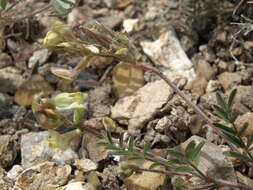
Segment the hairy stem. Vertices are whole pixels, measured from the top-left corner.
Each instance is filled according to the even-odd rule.
[[[189,190],[206,190],[210,188],[215,188],[216,186],[216,184],[210,183],[208,184],[206,184],[195,187],[188,189]]]
[[[132,170],[137,171],[151,172],[155,173],[159,173],[164,174],[171,177],[174,175],[189,177],[190,177],[194,176],[190,174],[185,172],[170,171],[162,170],[153,169],[139,168],[131,168]]]
[[[211,182],[217,186],[226,186],[248,190],[253,190],[253,187],[249,187],[249,186],[224,180],[220,179],[217,179],[207,176],[197,168],[197,170],[195,170],[199,173],[190,172],[186,172],[168,171],[151,169],[137,168],[132,168],[132,169],[140,171],[153,172],[157,173],[161,173],[165,174],[169,176],[177,175],[182,176],[193,176],[201,178],[204,180],[209,182],[208,186],[209,188],[210,182]],[[148,152],[146,153],[147,157],[145,157],[149,160],[157,162],[167,167],[168,165],[168,160],[159,156],[156,155],[150,152]],[[101,134],[97,131],[92,129],[87,125],[82,125],[81,124],[80,129],[85,130],[91,133],[100,138],[103,138]],[[134,153],[138,155],[143,155],[143,150],[137,147],[134,147],[133,150]],[[202,188],[196,188],[194,189],[190,189],[193,190],[197,190]],[[193,164],[192,167],[196,168]]]
[[[240,152],[238,148],[228,140],[226,136],[218,129],[214,126],[214,122],[196,105],[180,90],[178,89],[176,85],[171,82],[167,76],[166,76],[161,72],[157,69],[151,66],[141,63],[136,63],[137,65],[147,70],[151,71],[156,74],[168,84],[179,96],[185,100],[187,104],[191,106],[195,111],[197,113],[203,118],[206,123],[210,125],[217,134],[221,137],[226,140],[230,147],[237,152]]]

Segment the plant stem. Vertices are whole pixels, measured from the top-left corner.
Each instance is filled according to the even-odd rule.
[[[214,179],[215,183],[219,184],[219,186],[223,186],[237,188],[248,190],[253,190],[253,187],[251,187],[247,185],[236,183],[231,182],[226,180],[218,179]]]
[[[200,175],[203,179],[207,179],[207,176],[194,165],[193,163],[189,162],[187,163],[196,170]]]
[[[151,66],[141,63],[136,63],[136,65],[142,67],[143,69],[151,71],[156,74],[168,84],[179,96],[185,100],[187,104],[191,106],[195,111],[197,113],[206,121],[206,123],[210,125],[217,134],[221,137],[226,140],[226,141],[230,146],[231,148],[237,152],[240,152],[238,148],[230,142],[224,134],[214,126],[214,122],[210,119],[208,117],[204,112],[187,97],[182,91],[178,89],[176,85],[171,82],[170,79],[157,69]]]
[[[226,186],[230,187],[239,188],[247,190],[253,190],[253,187],[250,187],[246,185],[235,183],[228,181],[220,179],[217,179],[207,176],[196,167],[192,164],[191,166],[201,175],[196,174],[198,173],[190,172],[188,174],[184,172],[171,171],[155,170],[156,169],[132,168],[132,169],[140,171],[153,172],[158,173],[162,173],[170,176],[173,175],[190,176],[194,176],[199,177],[205,180],[206,181],[215,183],[218,186]],[[146,155],[148,156],[148,160],[154,161],[160,163],[165,165],[163,166],[167,166],[168,164],[168,160],[154,154],[150,152],[147,152]],[[80,129],[85,130],[93,134],[98,137],[102,138],[102,135],[98,132],[97,131],[90,128],[90,127],[86,125],[82,125],[81,124]],[[143,155],[143,150],[135,146],[133,152],[137,154],[138,155]],[[200,188],[196,189],[197,188],[193,189],[190,190],[201,190]],[[209,185],[204,187],[210,187],[208,186],[212,184],[207,184]]]
[[[162,170],[153,169],[139,168],[131,168],[132,170],[137,171],[151,172],[155,173],[159,173],[164,174],[170,176],[176,175],[180,176],[190,177],[194,176],[190,174],[185,172],[170,171]]]
[[[194,187],[187,190],[205,190],[209,188],[213,188],[216,187],[216,184],[210,183],[211,184],[206,184],[196,187]]]

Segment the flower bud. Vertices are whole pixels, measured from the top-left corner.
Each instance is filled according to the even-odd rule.
[[[53,98],[52,99],[55,105],[57,110],[61,111],[68,110],[73,110],[73,123],[76,125],[80,124],[80,121],[81,123],[85,111],[87,107],[87,106],[85,103],[85,102],[87,98],[87,94],[85,93],[77,92],[75,93],[61,93],[56,96]]]
[[[64,69],[64,68],[55,67],[51,67],[50,69],[52,73],[58,77],[63,79],[67,82],[72,82],[75,78],[75,72],[74,74],[73,70]]]

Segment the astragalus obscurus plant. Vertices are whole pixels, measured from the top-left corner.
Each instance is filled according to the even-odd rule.
[[[252,151],[253,133],[246,140],[242,136],[248,126],[246,122],[239,131],[234,122],[237,116],[233,111],[232,106],[236,91],[231,92],[228,102],[224,101],[221,95],[217,94],[218,105],[214,107],[218,116],[223,120],[223,123],[215,123],[197,106],[164,75],[157,68],[142,63],[142,56],[126,34],[118,32],[114,32],[102,24],[97,23],[90,27],[86,27],[82,25],[68,26],[59,22],[53,25],[44,40],[44,46],[52,50],[60,51],[69,56],[83,57],[79,64],[71,70],[59,68],[51,68],[52,72],[59,77],[68,82],[74,81],[82,71],[89,66],[91,58],[95,56],[110,57],[125,63],[129,67],[138,67],[142,69],[151,71],[159,76],[200,115],[232,149],[227,154],[243,161],[248,167],[253,168],[253,162]],[[124,156],[126,160],[120,163],[122,170],[135,171],[143,171],[164,173],[170,177],[174,175],[188,178],[194,176],[201,178],[206,184],[191,189],[220,189],[226,186],[237,188],[252,190],[253,188],[246,185],[231,182],[215,178],[215,176],[209,176],[198,169],[198,162],[202,147],[205,146],[203,142],[196,144],[192,142],[188,145],[184,152],[170,150],[169,153],[173,159],[168,160],[151,153],[148,143],[142,148],[135,146],[135,141],[134,137],[130,136],[127,142],[113,139],[109,131],[105,131],[101,135],[96,133],[96,135],[101,136],[101,142],[97,144],[104,146],[111,154]],[[87,109],[87,94],[80,92],[74,93],[61,93],[55,96],[51,97],[46,94],[40,94],[35,96],[32,107],[33,112],[35,117],[40,124],[48,130],[51,135],[48,143],[53,147],[63,149],[67,148],[72,139],[83,134],[86,131],[94,132],[82,124],[84,114]],[[48,3],[31,12],[27,11],[25,6],[28,1],[14,0],[15,1],[0,0],[0,49],[3,48],[2,42],[9,36],[4,34],[5,27],[31,17],[37,14],[45,11],[49,11],[48,15],[61,16],[67,14],[80,1],[76,0],[52,0]],[[130,160],[151,160],[153,163],[149,169],[139,168],[138,166],[129,164]],[[114,122],[109,118],[104,118],[103,121],[106,129],[114,128]],[[63,125],[71,129],[68,132],[61,134],[55,129]],[[181,188],[183,178],[178,177],[176,181],[177,190]],[[167,170],[160,170],[156,169],[157,164],[164,166]]]
[[[218,105],[214,106],[217,114],[221,119],[227,123],[232,125],[232,128],[224,124],[219,123],[215,123],[196,105],[165,76],[159,70],[152,66],[141,63],[142,56],[127,35],[128,34],[113,31],[102,24],[96,23],[90,27],[86,27],[82,25],[68,26],[59,22],[53,25],[51,30],[47,34],[44,40],[44,46],[50,49],[62,52],[69,56],[78,56],[83,58],[74,69],[69,70],[61,68],[51,68],[52,73],[69,83],[75,80],[82,71],[89,66],[91,58],[95,56],[110,57],[115,59],[146,70],[152,71],[160,77],[200,115],[231,148],[232,151],[228,152],[228,155],[244,161],[250,167],[252,167],[253,161],[251,153],[253,138],[253,133],[245,142],[241,136],[247,128],[247,124],[244,125],[242,129],[238,131],[234,123],[236,116],[232,108],[236,91],[233,91],[230,95],[227,103],[220,94],[217,94],[217,99]],[[105,131],[101,134],[94,133],[102,138],[98,145],[103,146],[113,155],[117,155],[127,157],[120,163],[122,170],[135,171],[143,171],[163,173],[169,176],[178,175],[176,182],[177,189],[182,189],[181,185],[184,180],[180,176],[188,178],[193,176],[201,178],[206,184],[191,189],[220,189],[227,186],[230,187],[253,190],[253,187],[220,179],[202,172],[198,167],[199,159],[204,142],[197,144],[193,142],[189,143],[184,152],[172,150],[167,151],[173,159],[168,160],[151,153],[149,143],[142,148],[135,146],[135,139],[131,134],[127,142],[120,139],[113,139],[109,131]],[[79,92],[74,93],[62,93],[50,98],[43,98],[39,95],[34,99],[33,108],[33,112],[38,122],[43,126],[48,129],[52,137],[49,139],[51,146],[65,149],[73,138],[84,133],[88,128],[82,124],[83,115],[87,107],[85,106],[86,94]],[[153,163],[149,169],[139,168],[138,166],[129,164],[130,160],[151,160]],[[61,125],[71,128],[71,131],[60,135],[55,129]],[[115,124],[110,118],[104,118],[103,123],[109,128],[113,128]],[[159,165],[165,166],[166,170],[158,170],[154,168]],[[69,110],[73,114],[71,122],[67,113],[70,114]]]

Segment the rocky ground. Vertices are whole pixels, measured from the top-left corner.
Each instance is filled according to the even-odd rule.
[[[200,160],[200,168],[204,171],[227,180],[244,183],[253,187],[253,174],[251,169],[239,162],[224,156],[223,152],[229,149],[222,139],[214,133],[212,128],[206,124],[198,114],[169,87],[166,83],[150,72],[145,72],[143,80],[127,95],[116,89],[113,82],[113,73],[118,62],[110,58],[96,58],[92,60],[91,66],[82,73],[74,83],[67,85],[49,71],[51,66],[58,66],[69,68],[74,67],[80,59],[75,57],[71,58],[44,48],[36,50],[52,23],[58,19],[41,14],[35,18],[9,26],[5,30],[4,46],[0,49],[0,184],[1,190],[43,190],[61,186],[67,190],[87,190],[100,189],[117,190],[121,189],[136,190],[155,190],[162,186],[165,189],[172,189],[175,179],[167,177],[163,174],[145,172],[123,177],[119,174],[119,164],[116,158],[108,156],[108,151],[96,145],[101,139],[87,131],[81,138],[76,138],[69,149],[63,151],[59,149],[50,147],[48,143],[49,133],[41,126],[37,124],[31,110],[32,95],[42,91],[61,92],[73,92],[80,91],[88,93],[88,109],[85,115],[85,124],[98,131],[104,128],[100,118],[107,116],[114,120],[118,126],[113,135],[128,133],[135,135],[137,139],[137,144],[140,148],[148,141],[151,145],[152,150],[161,156],[166,157],[168,148],[183,147],[192,140],[198,141],[206,141],[203,151],[204,156]],[[218,121],[218,117],[213,112],[213,106],[216,102],[215,93],[220,92],[226,94],[230,93],[235,87],[238,91],[234,108],[242,115],[237,120],[238,126],[246,120],[250,125],[244,136],[249,136],[253,131],[253,23],[252,18],[253,6],[245,1],[238,7],[239,1],[226,0],[222,1],[216,0],[192,4],[188,1],[148,0],[144,1],[132,0],[85,0],[66,17],[63,21],[69,24],[77,24],[81,22],[90,23],[95,19],[116,31],[126,30],[133,41],[143,55],[146,63],[150,63],[161,71],[176,84],[195,103],[214,121]],[[198,183],[198,179],[187,179],[186,189]],[[147,167],[151,164],[147,161],[140,166]],[[28,54],[28,59],[22,58]],[[137,73],[136,76],[144,74]]]

